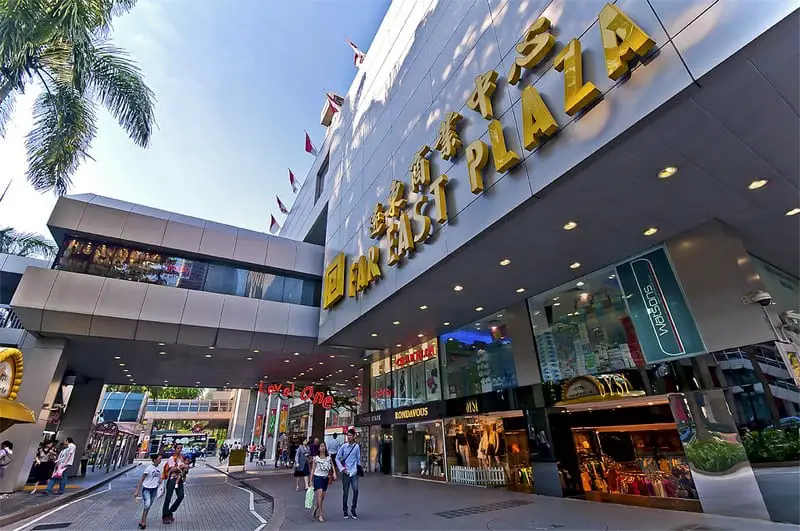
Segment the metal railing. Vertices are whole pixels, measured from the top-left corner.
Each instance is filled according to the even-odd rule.
[[[24,329],[21,322],[12,309],[9,305],[5,304],[0,304],[0,328]]]
[[[147,404],[147,411],[154,412],[227,412],[233,410],[233,404],[231,400],[196,400],[174,399],[158,399],[156,400],[149,400]]]

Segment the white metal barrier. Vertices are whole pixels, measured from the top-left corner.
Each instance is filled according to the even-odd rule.
[[[487,468],[483,468],[456,466],[450,466],[450,482],[472,485],[493,486],[501,486],[507,483],[506,475],[504,468],[499,467]]]

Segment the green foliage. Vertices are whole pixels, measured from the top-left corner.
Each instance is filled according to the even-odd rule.
[[[115,385],[111,385],[107,387],[107,391],[148,393],[152,399],[197,399],[202,396],[203,390],[199,388],[187,387],[159,387],[137,386]]]
[[[135,4],[135,0],[0,0],[0,137],[4,135],[16,94],[22,93],[29,84],[36,83],[42,90],[34,106],[34,125],[26,139],[28,158],[27,178],[37,190],[51,190],[63,195],[69,189],[71,176],[88,154],[88,150],[96,132],[96,104],[102,104],[119,123],[136,145],[148,147],[155,126],[153,93],[143,81],[142,73],[124,51],[113,46],[108,40],[112,19],[130,10]]]
[[[762,431],[753,431],[746,434],[743,439],[744,446],[751,461],[755,463],[796,461],[800,460],[800,428],[794,426],[781,429],[773,429],[769,428]]]
[[[729,442],[717,436],[712,436],[710,439],[702,440],[695,438],[687,444],[685,450],[688,461],[699,471],[716,473],[728,471],[736,465],[748,459],[744,449],[741,445]]]
[[[50,240],[44,236],[33,233],[29,233],[19,232],[7,227],[0,230],[0,253],[10,254],[27,257],[53,258],[57,252],[57,246]]]

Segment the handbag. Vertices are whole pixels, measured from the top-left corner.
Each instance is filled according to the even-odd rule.
[[[312,487],[310,487],[306,490],[305,499],[305,507],[306,509],[310,509],[313,507],[314,503],[314,491]]]
[[[162,481],[157,488],[156,498],[160,498],[165,494],[166,486]]]
[[[61,479],[63,475],[63,474],[67,467],[62,465],[58,465],[60,466],[57,466],[53,473],[51,477],[53,479]]]

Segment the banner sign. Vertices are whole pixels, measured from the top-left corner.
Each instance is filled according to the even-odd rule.
[[[646,361],[652,363],[697,355],[707,352],[705,346],[664,248],[661,247],[617,266],[617,275],[623,290],[637,337]]]
[[[288,404],[282,404],[280,408],[279,428],[279,432],[284,433],[287,431],[288,425],[288,416],[289,408]]]
[[[273,437],[277,415],[277,408],[271,408],[269,412],[267,434],[268,437]]]

